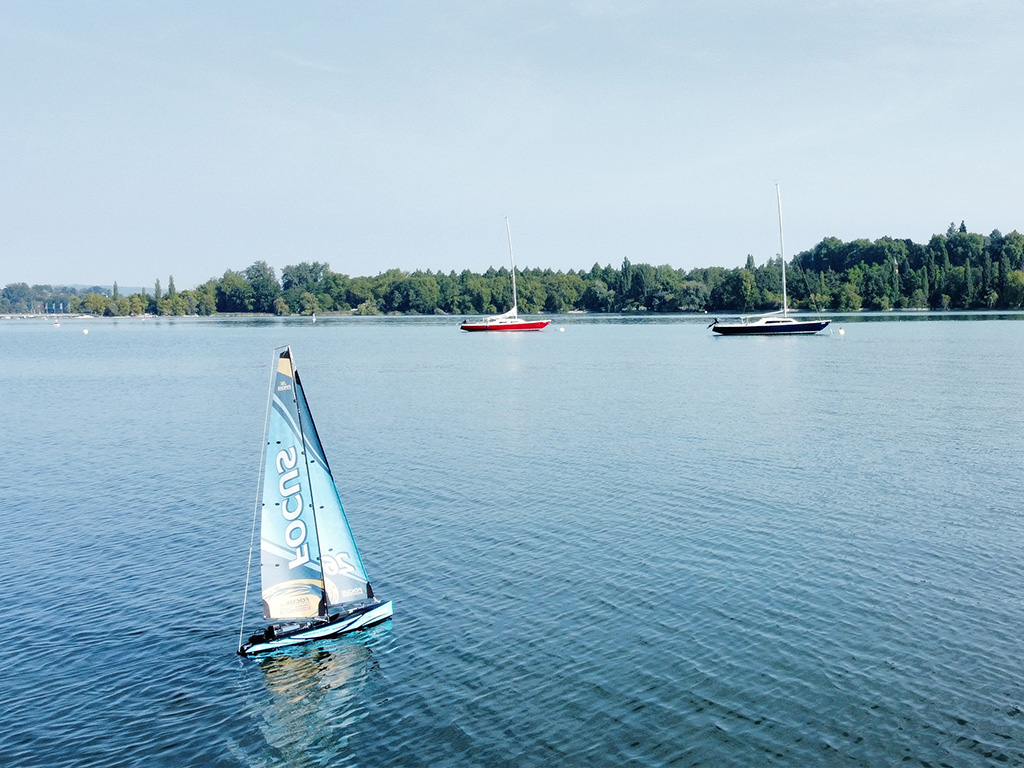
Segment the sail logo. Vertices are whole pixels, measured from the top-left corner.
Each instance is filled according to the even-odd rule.
[[[347,561],[350,556],[347,552],[342,552],[335,556],[327,555],[323,555],[321,564],[325,573],[331,576],[340,575],[350,575],[355,574],[356,568]]]
[[[298,456],[294,446],[278,451],[275,461],[279,476],[278,489],[282,499],[282,514],[287,524],[284,533],[285,545],[294,551],[295,556],[288,564],[290,570],[310,562],[306,523],[300,517],[304,506],[299,479]]]

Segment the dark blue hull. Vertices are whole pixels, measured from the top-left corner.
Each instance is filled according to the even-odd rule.
[[[732,323],[728,324],[716,323],[711,326],[714,332],[723,335],[787,335],[814,334],[823,330],[829,325],[830,321],[800,321],[772,323],[757,322],[753,323]]]

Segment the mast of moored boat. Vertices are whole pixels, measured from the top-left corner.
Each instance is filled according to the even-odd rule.
[[[782,277],[783,313],[785,317],[788,313],[788,306],[786,284],[786,268],[783,229],[781,199],[779,184],[775,183],[778,209],[780,240],[780,257],[782,264]]]
[[[509,221],[507,216],[506,219],[506,224],[510,254],[511,274],[512,278],[513,300],[512,314],[514,317],[518,317],[517,297],[514,259]]]

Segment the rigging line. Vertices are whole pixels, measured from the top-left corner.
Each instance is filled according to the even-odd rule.
[[[810,278],[806,271],[803,271],[805,287],[808,294],[808,301],[817,314],[819,319],[822,319],[822,308],[814,299],[814,289],[811,285]]]
[[[239,650],[243,644],[245,615],[251,572],[251,566],[257,519],[261,505],[265,464],[264,459],[265,447],[268,439],[269,421],[274,395],[274,381],[277,374],[278,362],[280,358],[280,348],[275,350],[274,363],[271,369],[270,382],[268,388],[268,397],[263,434],[263,444],[261,448],[259,461],[257,491],[254,509],[246,575],[241,622],[239,636]]]
[[[802,269],[795,256],[794,260],[803,278],[804,287],[807,293],[807,301],[810,309],[815,311],[819,319],[822,319],[823,305],[818,304],[814,299],[815,293],[815,286],[811,284],[812,277],[809,270]]]

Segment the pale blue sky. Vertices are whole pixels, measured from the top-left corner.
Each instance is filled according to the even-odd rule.
[[[52,2],[3,0],[0,17],[0,282],[149,285],[173,275],[179,290],[263,259],[276,268],[302,261],[327,261],[336,272],[368,276],[390,268],[480,271],[506,262],[504,216],[510,216],[518,266],[570,269],[632,261],[679,266],[739,266],[750,253],[760,264],[778,251],[774,182],[782,184],[788,256],[826,238],[909,237],[922,243],[954,221],[979,232],[1024,230],[1021,185],[1024,174],[1024,4],[1017,0],[759,0],[516,2]]]

